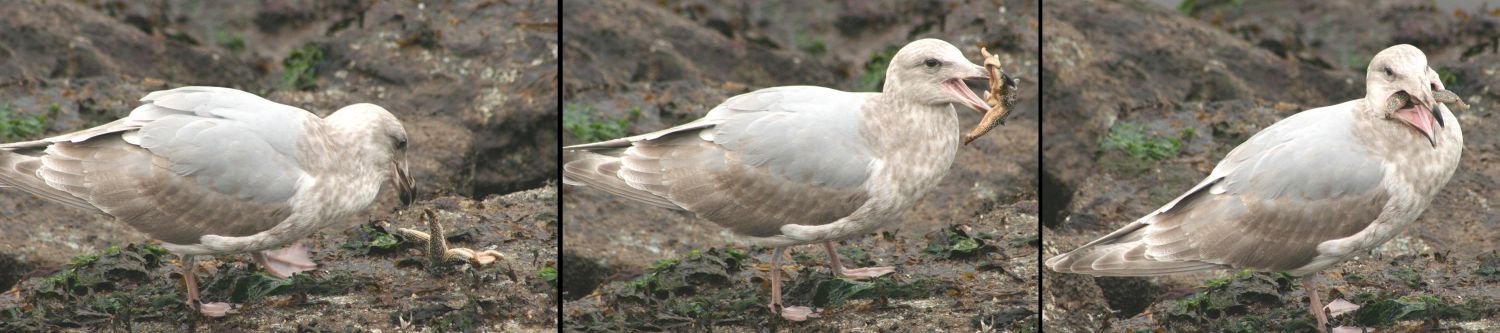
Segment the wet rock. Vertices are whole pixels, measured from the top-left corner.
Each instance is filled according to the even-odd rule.
[[[924,251],[931,254],[950,259],[965,258],[971,258],[992,252],[997,251],[996,247],[990,243],[995,241],[992,235],[981,235],[971,236],[964,230],[955,226],[928,234],[928,244]]]
[[[10,254],[6,253],[0,253],[0,289],[4,289],[9,290],[11,286],[24,277],[24,273],[30,270],[31,265],[20,261]]]
[[[1281,301],[1281,292],[1289,288],[1291,279],[1289,276],[1254,273],[1243,271],[1227,277],[1208,280],[1191,296],[1174,301],[1173,310],[1170,314],[1173,320],[1180,320],[1192,322],[1202,322],[1228,316],[1241,315],[1247,313],[1250,307],[1275,305]]]
[[[1363,306],[1352,315],[1356,324],[1368,327],[1373,326],[1389,326],[1398,321],[1409,320],[1467,319],[1474,320],[1477,314],[1473,313],[1466,307],[1450,305],[1430,295],[1413,295],[1374,302]]]
[[[587,257],[565,250],[562,255],[563,266],[561,270],[562,275],[566,277],[561,291],[565,301],[572,301],[586,296],[594,292],[605,280],[610,274],[610,269]]]
[[[1115,314],[1120,317],[1130,317],[1140,313],[1157,300],[1162,288],[1145,278],[1135,277],[1098,277],[1093,281],[1098,284],[1100,290],[1108,301],[1110,308],[1119,311]]]

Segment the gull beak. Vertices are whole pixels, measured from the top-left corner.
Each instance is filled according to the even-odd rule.
[[[992,108],[976,95],[963,81],[975,79],[990,79],[988,73],[980,66],[971,64],[971,69],[961,76],[947,80],[942,83],[944,90],[962,102],[962,104],[971,108],[982,114],[988,113]]]
[[[1444,91],[1446,90],[1440,80],[1435,79],[1430,81],[1430,90],[1428,90],[1429,109],[1430,109],[1439,127],[1445,127],[1444,119],[1438,106],[1441,104],[1436,95],[1438,91]],[[1457,103],[1462,104],[1461,99]]]
[[[1431,101],[1429,105],[1428,109],[1435,121],[1438,127],[1446,127],[1439,106],[1442,105],[1435,101]],[[1428,99],[1431,100],[1431,98]]]
[[[1436,146],[1435,138],[1433,129],[1441,116],[1437,109],[1429,106],[1432,98],[1429,97],[1424,101],[1406,91],[1397,91],[1390,99],[1397,99],[1390,103],[1390,107],[1396,108],[1395,115],[1401,120],[1420,132],[1429,142],[1435,148]],[[1403,101],[1397,98],[1396,94],[1406,94],[1408,97]]]
[[[409,174],[408,164],[404,158],[393,161],[393,182],[403,207],[409,206],[415,200],[414,183]]]

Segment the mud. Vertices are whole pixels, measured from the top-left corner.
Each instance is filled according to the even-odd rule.
[[[1410,43],[1422,49],[1447,86],[1474,107],[1457,115],[1466,135],[1464,156],[1456,174],[1425,214],[1401,236],[1377,250],[1317,274],[1324,301],[1341,298],[1366,306],[1356,313],[1333,319],[1333,324],[1374,328],[1383,331],[1495,331],[1497,284],[1478,268],[1493,260],[1496,216],[1487,200],[1495,194],[1495,142],[1494,99],[1496,18],[1489,12],[1444,11],[1420,1],[1327,1],[1318,3],[1199,1],[1186,13],[1145,1],[1110,2],[1082,1],[1047,4],[1045,11],[1044,57],[1047,119],[1043,123],[1043,215],[1044,258],[1061,253],[1105,234],[1162,205],[1204,177],[1228,151],[1260,129],[1301,110],[1342,102],[1363,96],[1364,63],[1378,51],[1393,44]],[[1238,275],[1234,272],[1210,272],[1154,278],[1097,278],[1044,271],[1043,324],[1050,332],[1125,331],[1311,331],[1311,319],[1300,281],[1271,274]]]
[[[1037,185],[1038,54],[1038,3],[989,1],[931,2],[888,1],[845,3],[801,2],[749,2],[726,5],[702,1],[671,1],[655,4],[630,1],[565,1],[564,62],[565,126],[578,129],[563,133],[564,144],[651,131],[694,120],[728,97],[766,87],[786,85],[819,85],[850,91],[876,91],[880,80],[868,73],[883,73],[884,57],[911,40],[926,37],[948,40],[978,62],[980,46],[999,54],[1005,72],[1020,79],[1018,108],[1006,124],[960,150],[952,172],[904,221],[877,234],[840,244],[841,251],[854,251],[863,264],[897,265],[897,275],[864,285],[831,278],[824,265],[826,255],[816,247],[795,247],[785,294],[793,304],[809,304],[817,290],[864,290],[847,300],[824,299],[825,316],[805,323],[784,323],[763,307],[770,288],[764,277],[770,250],[742,246],[713,224],[683,213],[643,206],[588,188],[564,188],[564,311],[569,330],[641,329],[751,331],[779,328],[801,330],[971,330],[986,326],[1017,331],[1035,331],[1037,302],[1034,298],[1036,259],[1024,240],[1035,233]],[[648,299],[635,296],[652,277],[672,277],[680,266],[652,267],[661,260],[705,261],[715,282]],[[947,258],[922,251],[947,228],[957,228],[971,235],[988,234],[997,251],[973,258]],[[965,129],[980,121],[979,113],[959,112]],[[730,249],[745,255],[733,265],[719,263]],[[982,91],[981,81],[970,87]]]

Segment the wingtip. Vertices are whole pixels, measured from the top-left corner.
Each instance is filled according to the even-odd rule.
[[[1099,245],[1086,245],[1072,251],[1049,258],[1044,262],[1046,266],[1056,272],[1063,273],[1082,274],[1094,276],[1158,276],[1208,270],[1232,268],[1226,265],[1197,260],[1166,260],[1147,256],[1144,244],[1133,242]]]

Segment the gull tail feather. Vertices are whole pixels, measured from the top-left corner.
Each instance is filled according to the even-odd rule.
[[[38,171],[43,165],[42,157],[19,153],[15,150],[5,149],[0,149],[0,187],[8,187],[20,190],[41,197],[50,201],[93,212],[101,212],[98,208],[79,197],[50,185],[40,175]]]
[[[1146,245],[1139,241],[1115,244],[1103,244],[1087,246],[1048,259],[1045,264],[1056,272],[1084,274],[1099,276],[1157,276],[1204,270],[1223,269],[1231,268],[1227,265],[1198,261],[1179,261],[1159,260],[1146,256]]]
[[[685,209],[667,199],[645,190],[632,186],[624,179],[620,177],[619,172],[622,166],[621,158],[587,151],[574,151],[565,151],[565,162],[563,168],[563,183],[567,185],[593,187],[609,193],[651,205],[670,209],[681,210]]]

